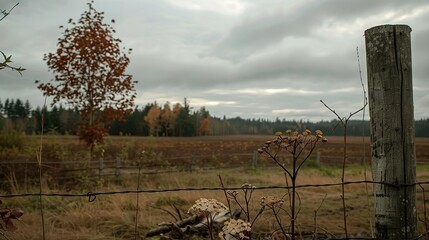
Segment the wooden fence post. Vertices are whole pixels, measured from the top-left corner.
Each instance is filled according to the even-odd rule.
[[[28,192],[28,176],[27,172],[29,171],[27,171],[28,167],[28,158],[26,158],[25,161],[24,179],[24,186],[25,192]]]
[[[115,163],[115,176],[118,180],[120,177],[121,161],[121,158],[117,157]]]
[[[365,30],[368,87],[369,97],[369,104],[371,127],[372,169],[374,181],[387,183],[385,184],[374,184],[376,229],[378,239],[414,239],[416,235],[417,216],[416,209],[416,166],[415,153],[412,78],[410,27],[405,25],[382,25]]]
[[[105,158],[101,157],[99,159],[99,179],[101,179],[103,175],[104,163],[104,159]]]
[[[192,155],[191,158],[189,166],[189,171],[192,173],[194,171],[196,159],[195,155]]]
[[[257,168],[257,162],[259,153],[256,151],[253,152],[252,163],[252,167],[253,169]]]

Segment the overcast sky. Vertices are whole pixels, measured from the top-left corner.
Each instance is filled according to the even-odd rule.
[[[94,4],[95,9],[105,12],[105,22],[115,19],[115,37],[122,40],[122,47],[133,48],[128,71],[138,83],[136,104],[140,106],[156,101],[160,104],[180,102],[187,96],[191,106],[197,109],[204,105],[213,116],[280,119],[327,120],[335,118],[318,100],[323,100],[341,115],[346,116],[363,105],[363,96],[355,47],[359,47],[363,81],[366,87],[366,72],[364,31],[376,25],[391,24],[408,24],[412,29],[413,75],[415,114],[416,119],[429,117],[429,47],[429,1],[379,0],[176,0],[97,0]],[[32,107],[43,106],[44,97],[34,84],[35,80],[48,81],[54,77],[43,60],[43,54],[56,51],[56,44],[64,29],[59,29],[60,24],[66,26],[69,18],[77,20],[87,8],[85,0],[0,0],[0,9],[10,9],[19,1],[18,6],[0,24],[0,50],[11,56],[15,65],[27,68],[22,77],[18,73],[8,70],[0,71],[0,99],[12,98],[29,99]]]

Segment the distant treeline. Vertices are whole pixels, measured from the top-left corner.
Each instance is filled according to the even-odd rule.
[[[124,121],[113,122],[109,129],[109,135],[152,136],[190,136],[213,135],[262,134],[273,134],[278,131],[284,131],[288,129],[302,130],[306,129],[323,131],[326,135],[337,136],[343,134],[342,127],[337,120],[313,122],[282,119],[271,120],[265,119],[244,119],[239,117],[233,118],[221,118],[213,116],[203,107],[198,110],[191,111],[191,108],[185,100],[184,104],[177,103],[172,106],[167,102],[161,107],[155,102],[142,107],[136,107],[132,113],[124,117]],[[60,105],[42,109],[41,107],[31,108],[29,101],[7,99],[0,102],[0,133],[11,132],[20,132],[28,134],[40,134],[42,130],[42,115],[43,117],[43,130],[45,134],[76,134],[80,119],[79,112],[74,109],[66,108]],[[368,136],[370,132],[370,126],[369,121],[352,120],[348,121],[347,136]],[[416,137],[429,137],[429,119],[422,119],[415,122]]]

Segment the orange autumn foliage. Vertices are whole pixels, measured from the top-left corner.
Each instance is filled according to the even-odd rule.
[[[36,80],[37,87],[42,91],[44,95],[53,97],[53,104],[64,102],[73,108],[80,110],[81,122],[78,131],[79,136],[92,148],[96,142],[103,143],[103,137],[107,134],[109,124],[114,120],[121,120],[124,115],[131,112],[135,97],[134,82],[132,76],[124,73],[129,63],[129,59],[119,46],[121,40],[113,37],[114,29],[108,24],[103,23],[104,13],[97,12],[92,6],[92,2],[88,3],[89,9],[83,13],[77,23],[70,19],[69,23],[73,27],[64,30],[62,37],[58,39],[58,49],[53,53],[45,54],[44,58],[49,68],[54,74],[54,78],[46,83],[40,83]],[[132,49],[127,52],[130,53]]]
[[[207,117],[205,118],[200,121],[199,134],[203,136],[208,135],[210,132],[209,124],[209,120]]]

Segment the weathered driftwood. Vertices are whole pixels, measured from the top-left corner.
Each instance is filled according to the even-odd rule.
[[[174,228],[173,225],[174,225],[181,228],[186,226],[189,225],[193,225],[197,223],[198,223],[198,217],[195,215],[179,221],[178,221],[175,223],[162,223],[160,227],[153,229],[146,233],[146,237],[149,237],[158,235],[169,232]]]
[[[198,233],[207,232],[207,219],[204,217],[199,217],[196,215],[192,216],[174,223],[159,223],[160,226],[147,232],[145,236],[150,237],[172,232],[177,235],[192,234]],[[214,214],[212,218],[215,226],[221,226],[223,223],[231,218],[231,214],[227,210],[219,213]],[[234,210],[232,213],[232,218],[238,218],[242,212],[240,210]]]

